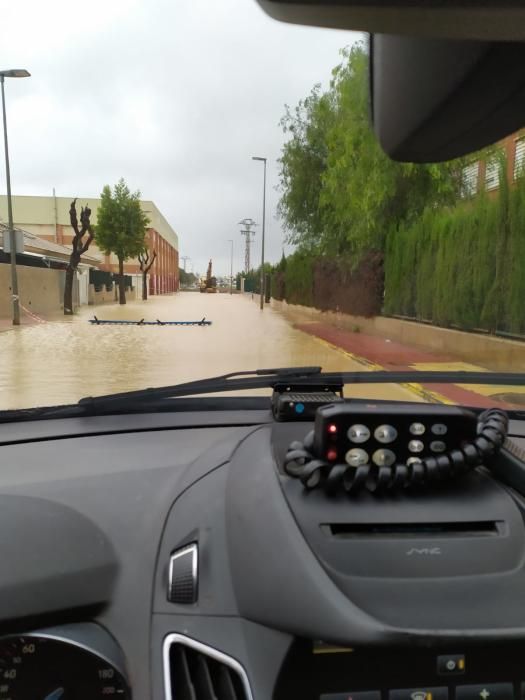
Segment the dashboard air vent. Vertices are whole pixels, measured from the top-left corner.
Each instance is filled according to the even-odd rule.
[[[508,535],[508,529],[504,521],[476,521],[474,522],[452,522],[384,523],[347,523],[321,524],[321,530],[327,535],[338,538],[363,537],[422,537],[426,538],[434,536],[439,538],[456,536],[461,537],[483,537]]]
[[[246,673],[238,661],[206,645],[181,635],[173,634],[167,637],[164,644],[164,665],[167,700],[252,700],[250,688]]]

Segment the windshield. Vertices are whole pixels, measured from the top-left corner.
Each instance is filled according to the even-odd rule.
[[[94,0],[87,11],[77,11],[63,0],[12,3],[4,20],[2,82],[4,148],[0,182],[0,410],[75,402],[85,396],[174,384],[224,373],[267,367],[320,365],[325,371],[426,370],[525,372],[525,176],[525,129],[472,156],[438,165],[394,164],[380,149],[371,129],[368,111],[368,41],[358,33],[283,25],[266,16],[254,0],[197,1]],[[409,379],[401,384],[346,386],[345,396],[513,408],[525,406],[525,386],[422,383]]]

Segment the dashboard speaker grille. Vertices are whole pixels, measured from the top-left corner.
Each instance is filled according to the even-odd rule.
[[[166,693],[167,700],[253,700],[245,672],[237,661],[213,649],[192,640],[182,641],[180,635],[172,635],[166,639],[168,645],[165,649],[165,662],[167,662]]]
[[[197,602],[198,580],[198,547],[197,543],[193,543],[178,550],[171,555],[169,567],[168,588],[168,601],[180,604],[191,604]]]

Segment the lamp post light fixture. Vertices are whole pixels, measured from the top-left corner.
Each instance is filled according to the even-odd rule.
[[[0,71],[0,80],[2,100],[4,143],[6,175],[7,200],[8,214],[8,226],[10,245],[11,284],[13,307],[13,325],[20,325],[20,309],[17,274],[16,263],[16,243],[13,220],[9,160],[5,98],[4,83],[6,78],[18,78],[29,77],[30,73],[24,69],[12,69]]]
[[[260,288],[260,309],[263,310],[264,306],[264,282],[265,278],[264,271],[265,227],[266,190],[266,171],[267,159],[264,157],[252,157],[252,160],[264,162],[263,192],[263,204],[262,227],[262,236],[261,259]]]

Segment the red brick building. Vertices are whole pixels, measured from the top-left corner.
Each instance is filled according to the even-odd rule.
[[[71,245],[73,234],[69,218],[69,209],[73,197],[53,197],[13,196],[13,212],[15,225],[46,240],[65,246]],[[149,294],[164,294],[176,292],[179,287],[179,267],[178,236],[160,211],[152,201],[141,201],[141,206],[150,221],[147,238],[150,251],[156,251],[156,258],[149,272]],[[97,247],[96,238],[90,248],[90,253],[103,255],[98,269],[114,273],[118,273],[118,261],[115,255],[104,255]],[[92,211],[91,221],[96,226],[96,218],[101,199],[77,197],[77,210],[79,215],[81,206],[88,205]],[[124,271],[126,275],[135,276],[136,284],[141,285],[141,274],[139,260],[133,259],[125,262]],[[0,197],[0,220],[7,220],[7,199],[5,195]]]
[[[473,161],[463,169],[463,177],[466,196],[473,195],[483,190],[490,192],[499,189],[499,161],[496,155],[487,161],[482,159]],[[496,145],[505,154],[507,163],[507,177],[510,185],[525,173],[525,130],[521,130],[504,139]]]

